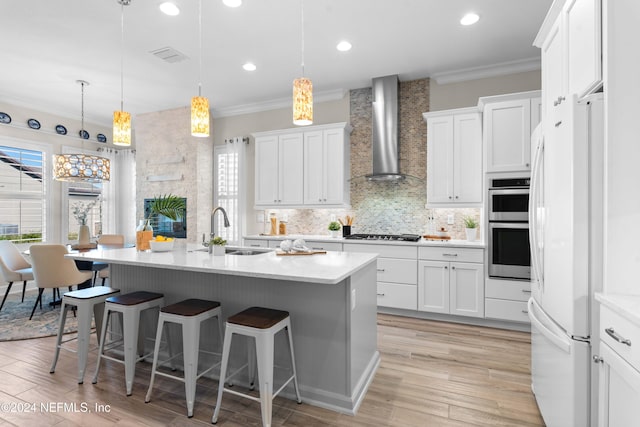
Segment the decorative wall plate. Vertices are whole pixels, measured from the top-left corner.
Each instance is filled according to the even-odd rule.
[[[0,113],[0,123],[6,124],[10,124],[12,119],[11,118],[7,113],[1,112]]]
[[[56,133],[60,134],[61,135],[65,135],[67,134],[67,130],[66,127],[60,124],[57,124],[55,128]]]
[[[107,139],[105,135],[100,133],[98,134],[97,135],[97,141],[102,143],[106,143],[107,141]]]
[[[27,123],[30,128],[35,130],[40,129],[41,125],[39,121],[35,119],[31,118],[27,120]]]
[[[80,130],[79,132],[79,136],[83,139],[89,139],[90,135],[89,134],[86,130]]]

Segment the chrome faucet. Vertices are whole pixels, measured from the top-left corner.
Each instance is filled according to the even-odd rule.
[[[225,229],[226,228],[230,227],[230,222],[229,222],[227,214],[224,208],[220,207],[217,207],[212,211],[211,216],[211,232],[210,237],[212,240],[215,236],[215,215],[217,211],[221,211],[223,215],[224,225]]]

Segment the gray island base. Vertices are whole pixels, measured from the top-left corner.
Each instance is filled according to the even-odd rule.
[[[224,319],[250,306],[260,306],[289,311],[291,318],[298,381],[303,402],[347,414],[355,414],[378,367],[380,359],[377,347],[376,306],[376,254],[332,252],[322,255],[280,257],[273,252],[249,256],[226,255],[214,256],[204,252],[187,250],[183,247],[169,252],[138,252],[133,248],[100,250],[78,254],[68,254],[72,258],[110,263],[111,286],[118,288],[124,293],[139,290],[162,292],[165,296],[165,303],[170,304],[188,298],[199,298],[220,301]],[[217,346],[217,333],[211,324],[201,335],[203,346],[210,340],[209,347]],[[231,361],[231,371],[246,362],[246,351],[234,349]],[[276,340],[276,355],[286,353],[285,337],[281,333]],[[284,367],[290,366],[286,354],[275,363]],[[282,393],[289,397],[294,396],[290,385]]]

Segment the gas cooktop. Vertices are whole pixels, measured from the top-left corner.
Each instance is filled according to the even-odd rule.
[[[420,235],[406,234],[397,235],[385,234],[353,234],[345,237],[345,239],[362,240],[387,241],[404,241],[415,242],[419,241],[421,237]]]

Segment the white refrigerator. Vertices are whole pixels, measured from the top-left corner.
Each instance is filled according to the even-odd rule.
[[[532,137],[533,160],[529,209],[530,236],[532,259],[532,296],[528,302],[528,313],[531,323],[532,350],[531,355],[532,388],[539,408],[547,427],[596,426],[597,369],[591,359],[598,341],[597,332],[597,306],[593,299],[594,292],[601,290],[602,278],[603,170],[603,94],[596,94],[582,100],[568,99],[560,103],[546,121],[537,128]]]

